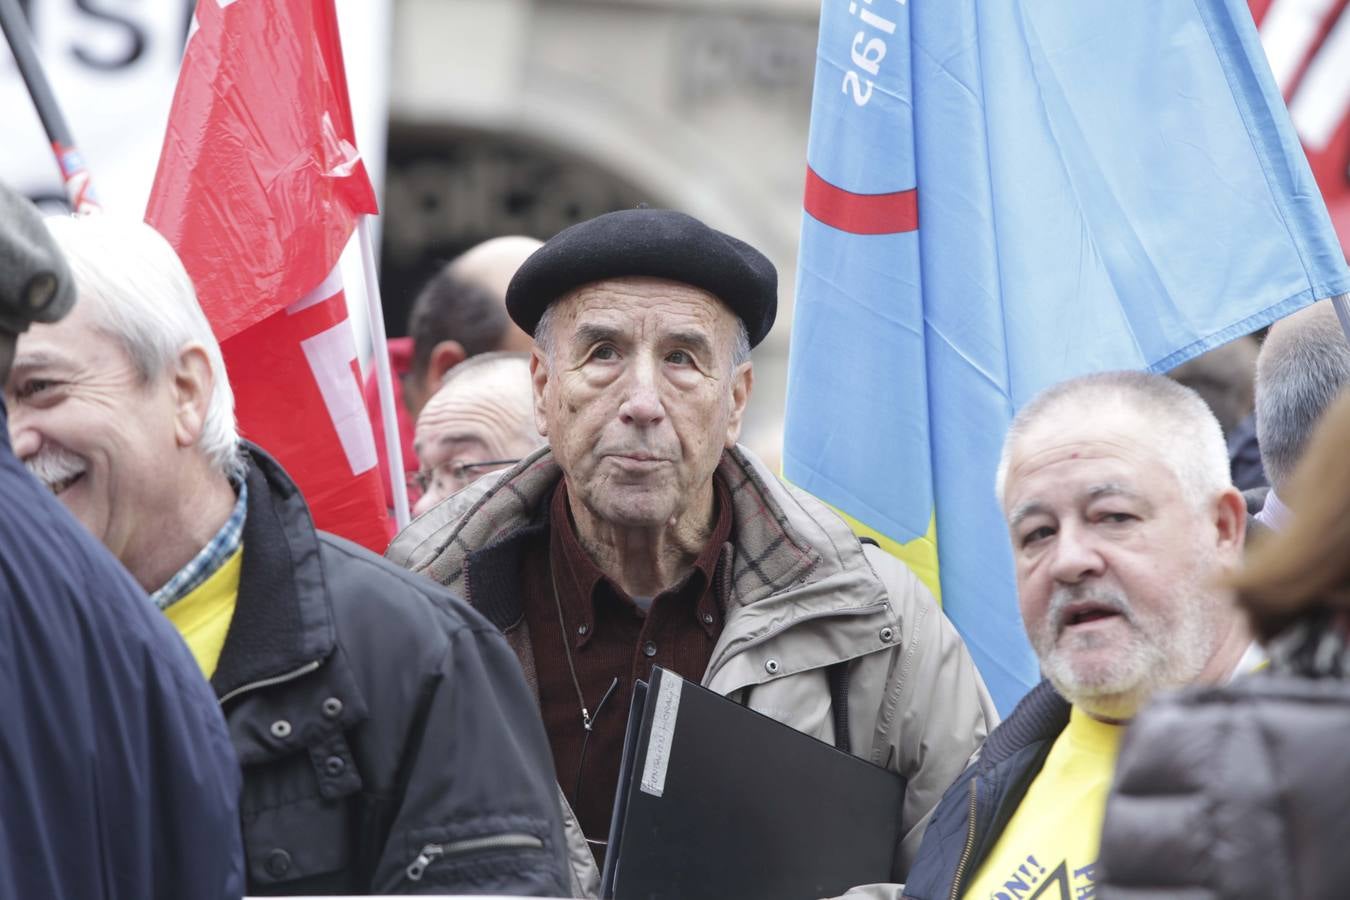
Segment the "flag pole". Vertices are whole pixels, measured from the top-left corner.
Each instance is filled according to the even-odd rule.
[[[1348,342],[1350,342],[1350,294],[1343,294],[1330,298],[1335,311]]]
[[[357,230],[360,244],[367,302],[366,309],[375,365],[379,400],[388,460],[391,492],[393,496],[396,526],[401,530],[408,525],[410,520],[405,473],[393,391],[386,334],[369,222],[370,215],[361,215],[358,221]]]
[[[35,50],[31,32],[17,0],[0,0],[0,28],[4,34],[52,147],[71,207],[77,213],[95,212],[100,208],[93,195],[89,175]]]

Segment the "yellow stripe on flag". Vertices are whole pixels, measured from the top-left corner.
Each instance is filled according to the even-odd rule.
[[[931,513],[927,530],[925,534],[908,542],[899,542],[864,524],[831,504],[826,503],[858,536],[872,539],[884,550],[904,562],[911,570],[929,589],[940,606],[942,599],[938,565],[935,513]],[[793,484],[784,476],[780,466],[779,477],[786,483]]]
[[[908,542],[902,543],[888,537],[835,508],[831,507],[859,536],[873,539],[887,552],[903,561],[930,590],[941,605],[941,588],[938,570],[938,554],[936,544],[936,534],[935,515],[931,515],[926,534]]]

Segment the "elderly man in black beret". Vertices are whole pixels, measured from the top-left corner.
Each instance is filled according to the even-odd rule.
[[[737,441],[754,378],[749,350],[767,335],[776,311],[776,271],[757,250],[678,211],[639,209],[611,213],[569,228],[548,241],[521,266],[508,289],[507,310],[535,340],[531,365],[537,426],[552,444],[506,471],[480,480],[418,519],[396,539],[388,555],[462,593],[506,633],[538,696],[565,797],[597,855],[607,835],[633,683],[660,665],[825,741],[900,773],[909,779],[894,877],[901,881],[931,807],[978,746],[997,715],[962,643],[919,580],[894,558],[862,542],[821,502],[781,482]]]

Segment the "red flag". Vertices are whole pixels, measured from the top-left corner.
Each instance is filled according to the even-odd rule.
[[[1350,0],[1249,0],[1272,70],[1286,100],[1294,124],[1344,250],[1350,256],[1350,73]]]
[[[319,526],[380,551],[388,541],[388,524],[375,462],[375,449],[355,367],[355,349],[335,266],[361,214],[377,212],[374,193],[356,147],[333,0],[201,0],[187,45],[146,218],[176,248],[196,287],[203,308],[221,344],[234,391],[241,433],[270,451],[295,478]]]

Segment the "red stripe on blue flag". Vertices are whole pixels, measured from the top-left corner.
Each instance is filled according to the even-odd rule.
[[[851,192],[827,182],[808,166],[803,206],[806,212],[822,223],[851,234],[869,235],[890,234],[913,231],[918,227],[917,190],[912,189],[882,194],[863,194]]]

